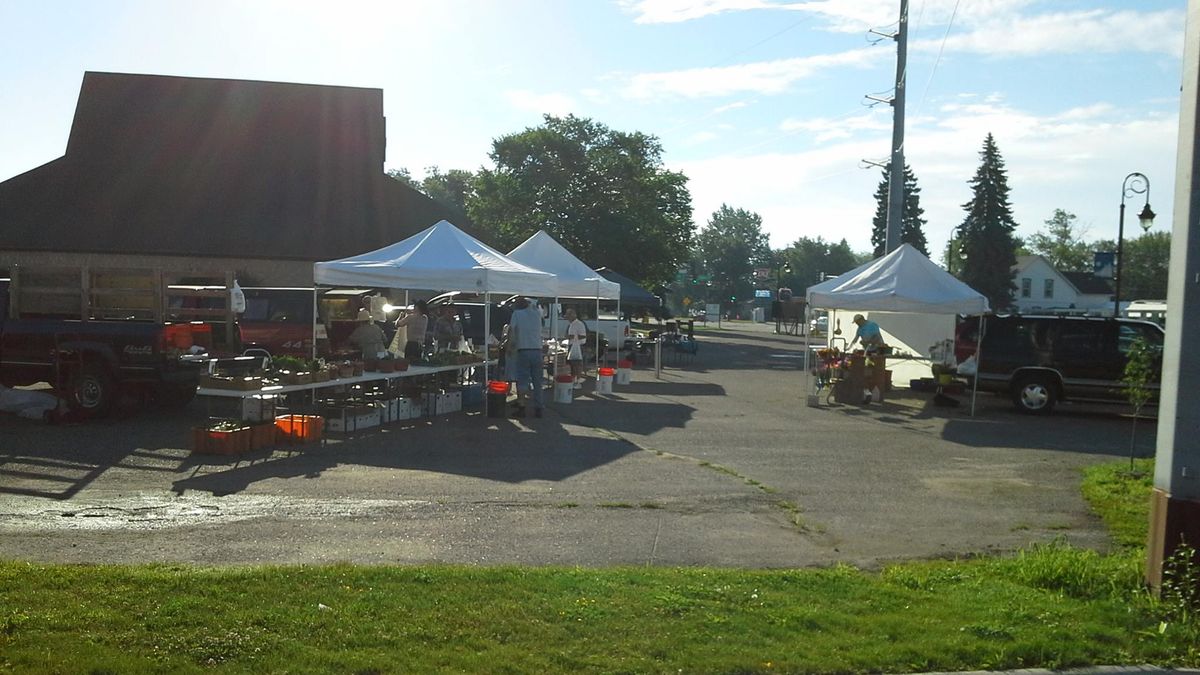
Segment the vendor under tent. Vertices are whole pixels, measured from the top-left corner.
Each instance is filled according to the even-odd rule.
[[[948,315],[983,315],[990,311],[986,297],[955,278],[909,244],[903,244],[890,253],[834,278],[808,288],[806,292],[807,305],[810,311],[817,309]],[[974,415],[977,384],[972,391],[971,415]],[[806,391],[809,367],[806,350]],[[834,325],[832,321],[827,336],[833,333]]]
[[[399,242],[377,250],[346,258],[314,264],[314,282],[319,285],[417,289],[436,291],[457,290],[484,294],[485,327],[490,327],[490,295],[494,293],[517,294],[536,297],[556,297],[559,292],[558,280],[554,274],[518,262],[475,239],[447,221],[442,220],[427,229]],[[484,355],[484,380],[488,379],[488,346],[485,334]]]
[[[552,273],[557,276],[558,292],[555,296],[556,305],[560,297],[595,299],[597,321],[600,314],[600,303],[601,299],[620,300],[622,289],[620,284],[605,279],[568,251],[545,231],[539,231],[508,253],[510,258],[531,267]],[[597,373],[599,368],[600,350],[600,331],[597,325],[595,354]],[[551,336],[556,336],[557,313],[552,318]]]

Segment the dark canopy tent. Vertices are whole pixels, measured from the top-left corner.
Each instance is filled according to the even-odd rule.
[[[614,282],[620,285],[620,303],[623,308],[648,307],[658,308],[661,304],[660,299],[649,291],[643,288],[631,279],[606,267],[602,267],[594,270],[609,281]]]

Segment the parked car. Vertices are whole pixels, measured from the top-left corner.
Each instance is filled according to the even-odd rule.
[[[143,389],[160,403],[182,405],[194,398],[202,365],[200,359],[188,353],[195,342],[192,323],[162,323],[146,320],[126,320],[82,319],[43,313],[26,315],[9,311],[9,281],[0,278],[0,384],[11,387],[47,382],[84,417],[101,416],[108,411],[123,390]]]
[[[822,336],[828,333],[828,315],[822,315],[811,320],[809,325],[810,335],[815,336]]]
[[[1157,400],[1164,333],[1158,325],[1147,321],[1092,317],[1027,316],[1013,315],[986,318],[980,356],[975,365],[975,375],[980,390],[1008,394],[1019,411],[1034,414],[1050,413],[1058,402],[1066,400],[1122,402],[1128,400],[1121,380],[1132,347],[1138,338],[1144,340],[1155,356],[1154,376],[1151,385],[1152,403]],[[973,355],[979,323],[975,318],[962,323],[957,338],[956,355]]]

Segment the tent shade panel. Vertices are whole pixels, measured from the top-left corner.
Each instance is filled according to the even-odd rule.
[[[952,276],[910,245],[905,243],[892,252],[841,275],[808,288],[806,294],[808,306],[812,308],[938,314],[982,314],[990,311],[986,297]]]
[[[620,284],[607,280],[573,255],[545,231],[539,231],[507,254],[510,258],[531,267],[552,273],[557,276],[559,291],[557,297],[574,298],[592,298],[612,300],[620,300],[621,288]]]
[[[525,265],[510,258],[472,237],[443,219],[427,229],[399,242],[377,250],[346,258],[314,264],[314,282],[325,285],[434,290],[458,290],[482,293],[508,293],[544,297],[555,297],[558,291],[557,279],[554,274]]]
[[[640,286],[631,279],[606,267],[602,267],[595,270],[598,274],[611,281],[620,285],[620,301],[622,305],[628,307],[649,306],[658,307],[661,303],[659,298]]]

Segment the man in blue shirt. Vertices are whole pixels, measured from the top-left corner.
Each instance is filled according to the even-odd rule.
[[[527,391],[532,385],[532,391],[536,417],[543,417],[543,383],[542,316],[540,311],[523,296],[516,301],[514,311],[510,320],[510,332],[509,339],[515,341],[517,360],[516,368],[517,384],[517,414],[523,416]]]
[[[876,350],[884,345],[880,328],[877,323],[866,319],[862,314],[856,314],[853,318],[853,322],[858,326],[857,330],[847,349],[851,349],[857,342],[861,341],[865,350],[871,352]]]

